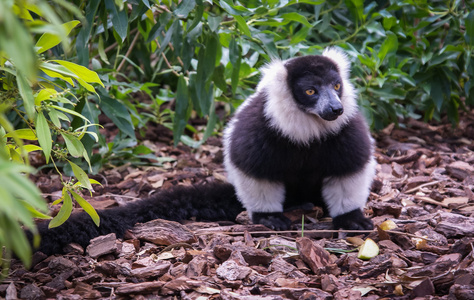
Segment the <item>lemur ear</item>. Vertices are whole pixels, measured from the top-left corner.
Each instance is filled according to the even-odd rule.
[[[329,47],[324,50],[324,51],[322,55],[332,60],[337,66],[339,70],[340,74],[343,79],[349,79],[351,63],[347,55],[342,49],[335,47]]]

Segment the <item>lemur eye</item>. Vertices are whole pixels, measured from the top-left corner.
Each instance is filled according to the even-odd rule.
[[[307,95],[314,95],[315,94],[315,90],[313,89],[309,89],[305,91]]]
[[[337,83],[338,84],[335,84],[334,88],[337,92],[340,88],[341,86],[341,84]]]

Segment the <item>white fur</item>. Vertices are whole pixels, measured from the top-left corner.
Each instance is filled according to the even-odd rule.
[[[247,175],[234,166],[232,162],[228,161],[226,163],[227,176],[230,183],[235,187],[238,198],[250,215],[254,212],[283,212],[283,205],[285,198],[285,188],[283,184],[278,183],[265,180],[256,179]]]
[[[342,177],[326,178],[323,182],[322,194],[324,201],[327,205],[330,216],[335,217],[351,211],[355,209],[362,209],[365,205],[370,192],[371,185],[375,174],[375,170],[376,162],[373,155],[362,170],[352,175]]]
[[[262,69],[262,79],[257,87],[257,91],[264,91],[267,95],[267,101],[265,104],[265,114],[271,121],[271,125],[282,133],[282,134],[296,143],[307,144],[316,139],[321,139],[326,135],[332,133],[337,133],[354,115],[357,111],[356,95],[355,90],[349,79],[350,62],[342,51],[335,48],[329,48],[322,54],[330,59],[337,65],[340,72],[343,83],[343,93],[340,99],[345,112],[334,121],[327,121],[317,116],[306,113],[297,107],[287,83],[287,70],[285,66],[286,61],[275,60]]]
[[[239,200],[249,213],[250,214],[254,212],[279,212],[283,211],[283,204],[285,197],[285,189],[283,185],[279,183],[272,182],[265,180],[260,180],[247,175],[236,167],[232,162],[230,158],[230,152],[231,136],[239,116],[238,112],[245,107],[251,104],[253,97],[250,97],[240,106],[233,119],[228,124],[224,132],[224,137],[223,141],[224,145],[224,163],[227,173],[227,179],[235,188]]]
[[[338,66],[339,72],[342,78],[347,79],[349,78],[350,74],[350,70],[351,64],[345,52],[344,52],[338,48],[334,47],[329,47],[324,50],[322,55],[332,60]]]

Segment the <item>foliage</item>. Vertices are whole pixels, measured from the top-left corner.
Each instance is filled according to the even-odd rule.
[[[29,164],[28,153],[35,151],[43,151],[46,161],[55,166],[55,160],[63,160],[68,162],[78,182],[66,181],[60,176],[64,186],[62,197],[52,204],[63,203],[58,214],[50,223],[50,227],[60,226],[69,216],[72,208],[71,195],[91,216],[98,226],[99,218],[93,207],[76,192],[83,188],[92,190],[92,184],[99,183],[88,178],[87,174],[72,161],[69,157],[81,157],[90,164],[89,156],[80,140],[87,134],[98,140],[96,133],[87,130],[92,124],[87,118],[73,110],[78,100],[70,90],[77,82],[87,92],[96,92],[91,83],[103,84],[96,73],[84,67],[65,60],[48,60],[41,54],[63,42],[68,48],[67,35],[81,22],[74,20],[63,24],[45,1],[17,2],[1,1],[0,6],[0,88],[1,93],[0,114],[0,189],[2,206],[0,204],[0,248],[6,247],[7,257],[12,250],[27,266],[31,259],[31,250],[25,234],[21,228],[22,225],[34,232],[36,231],[32,217],[48,218],[46,206],[36,186],[28,180],[27,175],[33,171]],[[80,126],[76,128],[71,127],[71,122],[74,117],[81,119]],[[32,33],[38,36],[36,44],[33,43]],[[65,4],[58,0],[56,4]],[[58,145],[60,139],[64,145]],[[39,241],[36,236],[35,245]]]
[[[126,96],[120,91],[131,86],[148,91],[151,101],[149,107],[158,120],[161,109],[157,95],[172,94],[168,99],[175,99],[174,110],[167,114],[173,121],[175,144],[180,141],[198,147],[214,130],[219,121],[215,114],[215,102],[227,103],[230,112],[253,92],[258,79],[258,68],[273,58],[287,59],[296,55],[319,54],[325,46],[336,46],[344,48],[353,60],[355,83],[360,93],[359,101],[372,127],[379,129],[404,117],[439,119],[445,114],[455,125],[458,121],[458,110],[474,104],[471,60],[474,37],[474,17],[471,3],[462,1],[366,1],[356,0],[334,1],[311,0],[299,1],[220,1],[184,0],[157,4],[146,1],[128,1],[116,8],[99,1],[89,2],[83,6],[87,20],[99,20],[91,26],[82,28],[76,41],[79,60],[86,63],[91,56],[100,58],[100,64],[113,68],[108,78],[111,93],[127,107],[133,125],[139,127],[151,120],[153,113],[140,114],[136,108],[145,109],[141,101]],[[188,125],[189,117],[196,116],[207,118],[207,127],[199,133]],[[122,75],[127,82],[116,85],[118,72],[128,70]],[[185,128],[191,129],[195,142],[183,133]],[[125,124],[115,123],[126,133]],[[78,47],[91,42],[93,47]],[[147,86],[138,87],[137,80]]]

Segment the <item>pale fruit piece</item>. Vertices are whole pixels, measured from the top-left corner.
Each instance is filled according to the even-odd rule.
[[[366,260],[370,259],[378,255],[379,253],[379,247],[372,239],[368,238],[364,242],[359,249],[358,256],[359,259]]]
[[[389,230],[396,229],[397,227],[396,223],[392,220],[388,220],[384,221],[382,224],[381,223],[379,227],[383,230]]]

